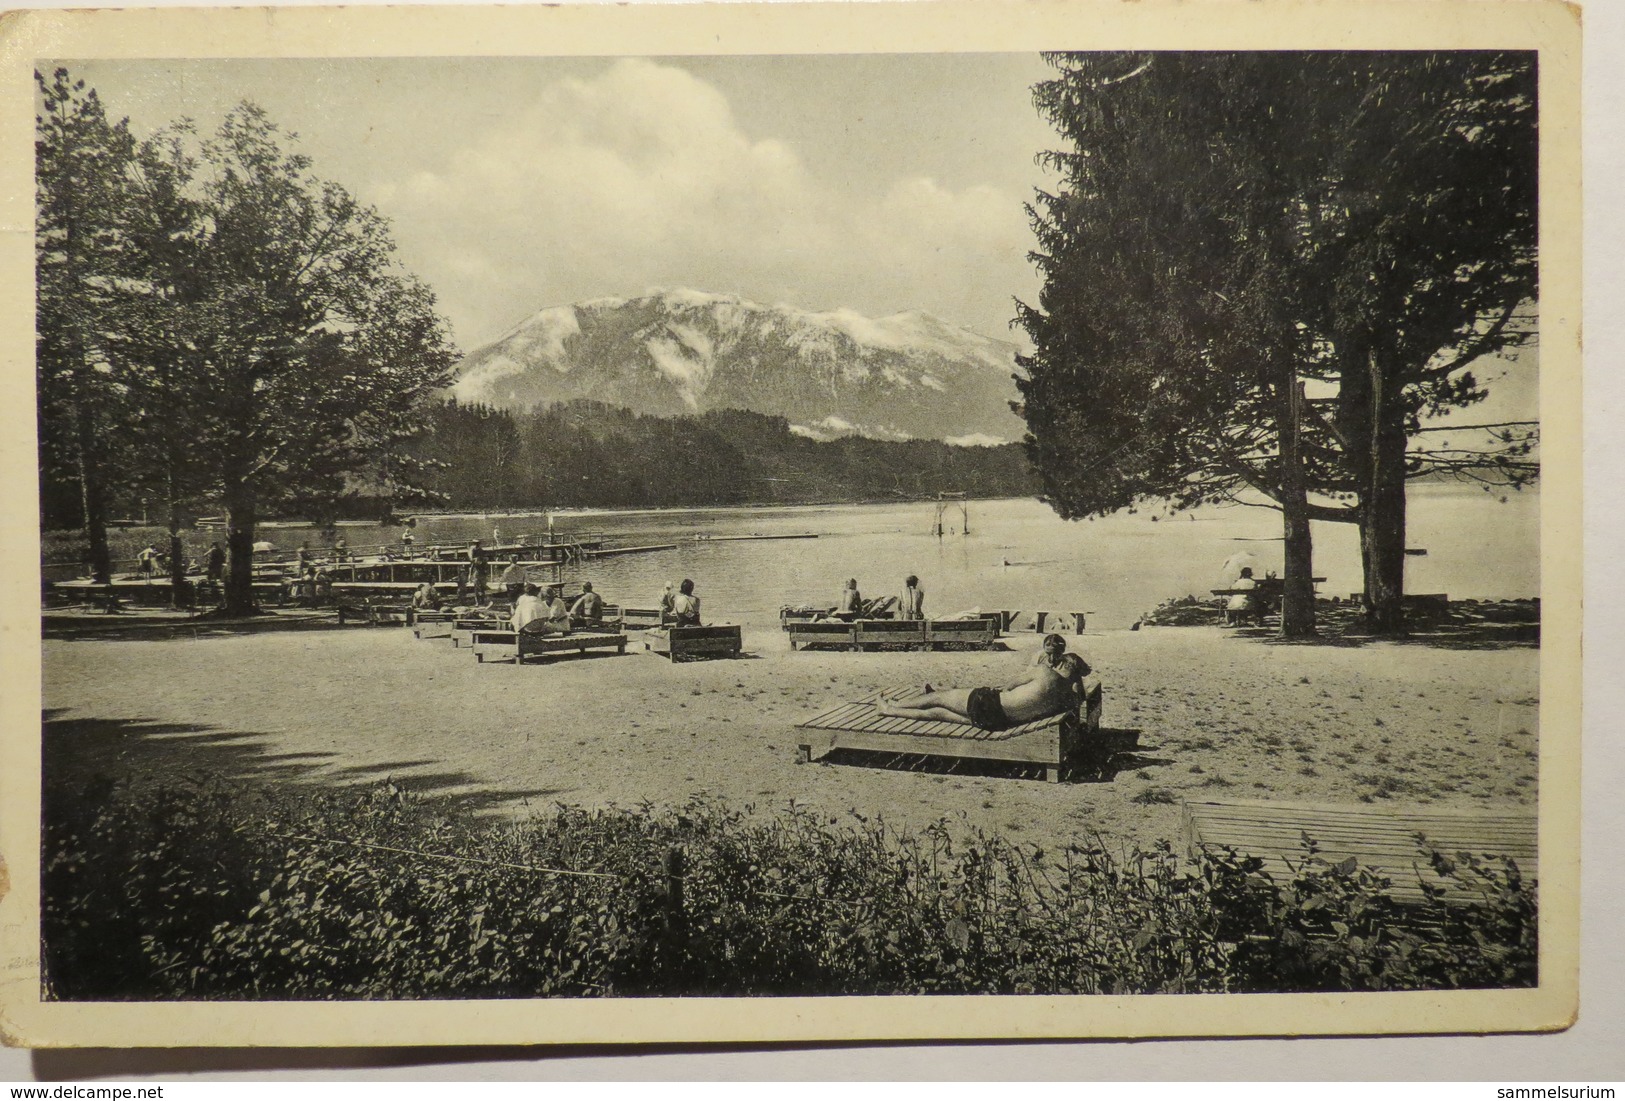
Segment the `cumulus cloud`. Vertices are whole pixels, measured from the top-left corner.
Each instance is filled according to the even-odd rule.
[[[719,90],[678,66],[622,58],[590,79],[558,79],[511,115],[485,122],[471,119],[468,140],[434,170],[375,185],[370,196],[392,219],[413,266],[436,287],[465,344],[483,341],[537,308],[602,295],[635,294],[652,285],[690,286],[812,308],[850,307],[871,315],[918,307],[984,331],[1003,328],[1011,295],[1028,290],[1027,230],[1019,196],[983,185],[953,191],[926,177],[901,175],[886,189],[849,188],[837,165],[810,165],[783,139],[745,133]]]

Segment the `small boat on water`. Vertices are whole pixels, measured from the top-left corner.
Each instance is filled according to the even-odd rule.
[[[723,535],[697,534],[693,536],[694,541],[700,542],[723,541],[769,540],[808,539],[815,539],[819,537],[818,533],[788,533],[780,534],[758,533],[751,534]]]

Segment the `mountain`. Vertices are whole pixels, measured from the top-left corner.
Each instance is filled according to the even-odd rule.
[[[823,439],[855,434],[884,439],[924,438],[987,444],[1019,439],[1025,425],[1007,406],[1019,396],[1012,380],[1016,346],[959,328],[918,310],[873,319],[847,309],[817,313],[784,306],[764,306],[735,296],[666,289],[631,299],[607,298],[544,309],[463,360],[451,392],[460,401],[519,411],[573,399],[591,399],[662,417],[732,408],[785,417],[800,434]]]

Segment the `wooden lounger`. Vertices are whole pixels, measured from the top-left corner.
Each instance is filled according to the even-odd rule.
[[[993,616],[968,619],[952,619],[926,620],[924,627],[924,642],[927,648],[934,649],[950,646],[992,648],[1000,633],[998,622],[999,617],[996,612]]]
[[[457,613],[434,610],[414,611],[412,627],[415,635],[418,639],[450,637]]]
[[[853,622],[852,643],[858,651],[896,647],[906,650],[926,647],[925,620],[860,619]]]
[[[666,656],[674,662],[704,657],[719,657],[734,658],[740,655],[742,647],[742,631],[739,625],[710,625],[706,626],[662,627],[650,630],[645,637],[646,651]]]
[[[658,627],[662,624],[663,616],[661,609],[657,607],[638,607],[624,606],[619,608],[618,614],[622,620],[622,630],[644,630]]]
[[[501,630],[508,629],[509,620],[507,616],[487,615],[462,615],[454,618],[449,635],[455,648],[471,644],[473,632],[481,630]]]
[[[628,639],[623,632],[577,632],[565,635],[544,635],[527,631],[517,632],[510,629],[483,629],[472,632],[471,645],[477,661],[513,661],[522,665],[526,658],[560,653],[585,654],[588,650],[613,649],[619,654],[624,654]]]
[[[1183,812],[1183,834],[1188,854],[1194,859],[1205,850],[1229,849],[1258,858],[1278,886],[1292,882],[1291,865],[1301,865],[1309,856],[1304,836],[1315,842],[1317,856],[1335,864],[1350,858],[1392,881],[1392,896],[1399,902],[1418,903],[1424,899],[1421,883],[1443,888],[1445,901],[1469,902],[1482,898],[1459,881],[1440,879],[1415,839],[1421,833],[1433,847],[1453,859],[1457,852],[1512,858],[1526,882],[1538,880],[1537,824],[1533,807],[1489,811],[1411,806],[1335,805],[1228,800],[1186,802]]]
[[[1108,737],[1101,731],[1102,685],[1093,675],[1085,680],[1085,702],[1078,710],[995,732],[948,721],[893,718],[878,713],[881,701],[914,692],[912,687],[874,693],[811,718],[795,727],[798,761],[816,761],[839,749],[847,749],[1044,765],[1047,780],[1058,783],[1064,769],[1099,772],[1116,753],[1133,748],[1138,736],[1128,731]]]
[[[410,609],[406,606],[394,605],[340,603],[337,607],[338,621],[340,625],[346,625],[347,619],[357,622],[375,626],[393,624],[403,624],[407,622]]]
[[[791,650],[819,647],[851,648],[856,646],[854,623],[836,620],[816,621],[818,622],[787,621],[785,625]]]

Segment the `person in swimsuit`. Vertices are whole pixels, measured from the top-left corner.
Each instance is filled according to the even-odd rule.
[[[1020,678],[1000,688],[934,689],[927,685],[921,693],[881,704],[879,713],[892,717],[949,721],[999,731],[1075,709],[1083,701],[1083,679],[1092,670],[1081,657],[1067,653],[1065,639],[1056,633],[1045,637],[1042,649]]]

